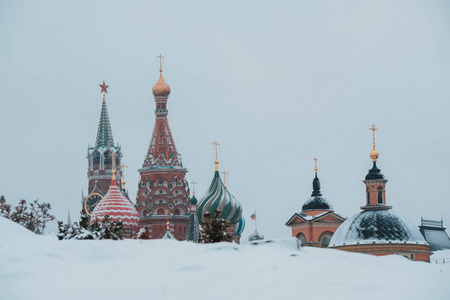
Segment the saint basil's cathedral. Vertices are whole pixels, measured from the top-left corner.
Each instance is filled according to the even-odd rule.
[[[88,148],[88,196],[82,198],[83,211],[90,216],[92,222],[103,219],[105,215],[109,215],[113,221],[122,221],[125,229],[124,236],[128,238],[135,236],[138,231],[144,229],[151,239],[167,238],[197,242],[205,213],[210,213],[213,217],[216,210],[220,211],[220,217],[231,224],[226,231],[238,244],[245,225],[241,204],[231,193],[220,177],[217,150],[218,143],[214,142],[216,152],[214,176],[206,193],[198,202],[194,190],[191,199],[189,184],[185,177],[187,172],[176,147],[168,121],[167,103],[171,90],[168,84],[164,81],[160,67],[160,76],[152,90],[156,104],[155,115],[155,123],[146,156],[142,166],[139,170],[140,178],[136,199],[136,205],[132,203],[125,189],[124,168],[121,147],[114,142],[106,104],[107,84],[100,85],[103,96],[102,107],[95,146]],[[373,166],[363,181],[366,187],[366,204],[361,207],[363,211],[347,219],[334,212],[330,202],[322,196],[316,158],[315,173],[312,196],[304,203],[300,212],[293,215],[285,224],[292,229],[292,236],[298,238],[303,246],[326,247],[347,251],[378,255],[399,254],[414,260],[429,261],[431,244],[444,244],[450,249],[450,240],[445,233],[442,225],[438,228],[423,225],[420,230],[404,217],[390,211],[392,207],[386,204],[386,180],[377,167],[378,152],[375,148],[375,127],[373,124],[373,149],[370,155],[373,161]],[[432,243],[424,239],[425,234],[436,237],[436,232],[440,234],[439,240]]]
[[[185,177],[187,170],[182,163],[181,156],[177,150],[168,121],[167,101],[171,90],[168,84],[164,81],[160,67],[160,77],[152,90],[156,104],[155,115],[155,124],[143,165],[139,170],[140,177],[135,206],[131,202],[125,189],[124,170],[125,166],[122,162],[122,153],[119,145],[114,146],[114,142],[106,104],[106,95],[108,86],[104,83],[100,85],[103,96],[102,108],[95,146],[88,148],[88,197],[82,196],[82,209],[91,219],[91,224],[95,219],[102,220],[107,213],[113,221],[122,220],[125,230],[124,237],[132,237],[140,229],[144,228],[151,239],[172,238],[183,240],[198,241],[199,233],[199,227],[202,223],[204,213],[209,211],[213,217],[217,208],[221,213],[220,217],[230,222],[231,226],[226,230],[238,244],[245,225],[241,205],[230,192],[219,176],[217,153],[218,142],[214,143],[216,148],[215,172],[208,193],[198,202],[194,193],[191,199],[189,185]]]

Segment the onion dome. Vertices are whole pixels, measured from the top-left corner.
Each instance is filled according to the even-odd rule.
[[[236,223],[234,234],[237,235],[241,235],[245,228],[245,220],[242,216],[237,224]]]
[[[333,208],[331,204],[323,197],[322,196],[320,189],[320,182],[317,176],[317,167],[315,168],[316,172],[315,177],[313,181],[313,191],[310,198],[306,201],[302,207],[302,211],[315,210],[333,210]]]
[[[343,223],[340,226],[334,234],[329,244],[331,247],[347,245],[364,244],[389,244],[393,243],[410,244],[427,244],[417,227],[409,220],[389,210],[365,210],[349,218]]]
[[[242,206],[236,199],[228,190],[224,185],[220,177],[218,169],[216,170],[214,176],[207,193],[202,199],[198,207],[197,214],[200,225],[203,221],[203,215],[208,211],[213,217],[216,209],[221,211],[220,219],[221,218],[228,221],[233,224],[238,223],[241,217],[242,213]],[[216,165],[217,168],[217,162]]]
[[[152,91],[155,97],[159,96],[166,97],[170,95],[171,90],[168,84],[166,83],[165,82],[162,75],[162,69],[160,69],[160,75],[159,79],[152,89]]]
[[[125,228],[132,228],[138,225],[139,218],[139,214],[134,206],[121,192],[117,185],[117,182],[115,178],[116,170],[115,172],[114,168],[112,172],[113,176],[110,187],[107,193],[95,207],[91,215],[90,221],[92,225],[95,221],[95,220],[102,221],[105,215],[109,215],[112,221],[118,222],[117,221],[121,220]]]
[[[198,202],[197,198],[196,198],[194,194],[193,196],[190,200],[190,204],[192,205],[196,205]]]

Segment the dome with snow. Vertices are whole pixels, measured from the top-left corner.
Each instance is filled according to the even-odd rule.
[[[322,196],[320,189],[320,182],[318,178],[316,173],[315,177],[313,181],[313,191],[310,198],[306,201],[302,207],[302,211],[315,210],[333,210],[333,208],[331,204],[323,197]]]
[[[136,209],[132,203],[122,194],[117,185],[114,174],[111,183],[111,185],[107,193],[95,207],[91,215],[90,222],[94,223],[96,219],[100,222],[104,219],[105,215],[109,215],[112,221],[118,222],[117,221],[121,220],[125,228],[132,228],[137,226],[139,219],[139,215]]]
[[[360,244],[386,244],[390,243],[413,244],[427,244],[417,227],[409,220],[389,210],[365,210],[347,219],[337,230],[334,234],[330,242],[330,247]]]
[[[242,216],[239,221],[236,225],[234,233],[236,235],[241,235],[243,231],[245,228],[245,220]]]
[[[198,207],[197,214],[199,223],[202,224],[203,220],[203,215],[208,211],[213,217],[216,209],[221,211],[221,218],[228,221],[233,224],[238,223],[242,215],[242,206],[236,199],[228,190],[224,185],[221,179],[218,171],[215,171],[214,177],[211,183],[207,193],[202,199]]]

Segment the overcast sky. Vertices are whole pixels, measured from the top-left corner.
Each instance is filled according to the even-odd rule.
[[[153,128],[155,104],[151,90],[158,78],[159,61],[156,56],[161,53],[166,57],[163,63],[164,77],[172,90],[168,103],[169,120],[177,148],[188,171],[187,180],[197,182],[197,197],[204,196],[213,176],[213,140],[220,143],[220,170],[228,171],[227,187],[242,204],[247,224],[243,240],[255,229],[249,216],[257,209],[258,229],[269,238],[290,236],[290,230],[285,223],[311,195],[314,163],[313,158],[317,156],[323,195],[333,204],[336,213],[348,217],[358,212],[365,201],[364,177],[371,166],[372,132],[368,129],[374,122],[379,129],[376,142],[380,156],[378,165],[387,179],[387,203],[393,206],[395,211],[419,225],[421,216],[430,219],[444,218],[444,225],[450,225],[450,163],[448,158],[450,146],[450,1],[263,1],[135,1],[4,1],[0,2],[0,191],[11,204],[23,199],[50,202],[57,218],[66,220],[68,208],[72,213],[72,220],[76,220],[81,209],[81,191],[87,192],[87,146],[95,143],[102,98],[98,84],[105,80],[108,85],[107,103],[115,142],[122,145],[129,194],[134,202],[139,180],[137,169],[142,166]]]

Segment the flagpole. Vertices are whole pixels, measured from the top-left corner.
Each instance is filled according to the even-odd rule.
[[[254,212],[255,216],[255,231],[257,234],[257,223],[256,212],[256,208],[255,210],[255,214]]]

